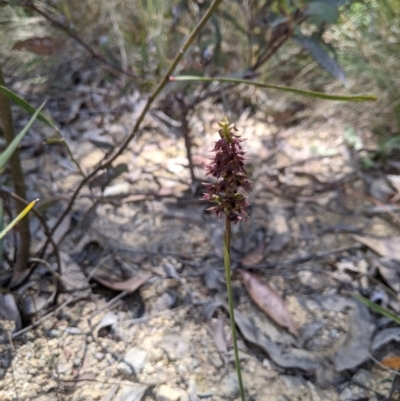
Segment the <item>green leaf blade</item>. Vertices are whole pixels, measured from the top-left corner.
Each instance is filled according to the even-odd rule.
[[[36,119],[42,108],[44,107],[45,103],[43,103],[36,111],[31,118],[27,124],[23,129],[14,139],[11,143],[6,149],[0,156],[0,168],[4,167],[4,166],[17,148],[19,144],[30,128],[33,123]]]
[[[284,86],[272,85],[257,81],[235,78],[213,77],[186,76],[183,75],[179,76],[171,76],[169,80],[173,82],[178,81],[188,81],[211,82],[229,83],[238,84],[244,84],[251,85],[263,88],[276,90],[293,93],[304,96],[336,101],[351,101],[355,102],[376,101],[377,97],[373,95],[331,95],[320,92],[303,90]]]

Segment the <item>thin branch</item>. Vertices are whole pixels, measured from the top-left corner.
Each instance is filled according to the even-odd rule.
[[[154,89],[147,101],[130,134],[114,154],[106,158],[90,173],[81,181],[72,196],[66,208],[53,228],[51,233],[53,234],[57,228],[70,211],[77,197],[84,185],[100,171],[110,164],[125,151],[131,141],[135,138],[144,119],[151,106],[157,97],[168,83],[170,76],[173,72],[182,58],[184,54],[191,45],[196,37],[205,25],[222,1],[223,0],[214,0],[207,11],[191,33],[175,57],[166,73],[160,82]]]
[[[296,265],[308,262],[312,260],[316,260],[325,258],[329,256],[357,250],[364,248],[364,244],[354,244],[356,245],[347,246],[335,249],[331,251],[323,252],[319,252],[312,254],[306,255],[306,256],[293,259],[264,264],[261,264],[244,268],[247,270],[263,270],[267,268],[272,268],[292,266],[292,265],[296,266]]]
[[[14,339],[19,336],[27,332],[41,324],[44,321],[58,313],[61,310],[66,306],[71,303],[80,299],[81,299],[81,297],[77,297],[77,298],[72,297],[68,299],[57,308],[51,312],[45,315],[32,324],[19,331],[12,334],[12,339]]]

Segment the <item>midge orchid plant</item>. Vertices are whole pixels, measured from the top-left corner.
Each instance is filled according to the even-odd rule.
[[[246,219],[248,216],[245,210],[249,205],[246,198],[246,192],[251,192],[251,184],[246,173],[244,168],[245,162],[245,153],[242,149],[241,144],[244,140],[239,138],[241,137],[235,133],[238,131],[234,124],[230,125],[226,117],[225,120],[218,123],[220,127],[218,132],[221,138],[216,142],[213,151],[215,154],[211,162],[206,169],[206,175],[210,175],[216,178],[217,182],[210,184],[206,184],[207,190],[202,199],[208,201],[216,202],[218,204],[208,209],[216,213],[219,219],[225,215],[224,254],[224,261],[231,326],[236,368],[237,372],[241,399],[245,401],[244,390],[240,366],[237,342],[231,281],[230,253],[231,231],[231,226],[232,222],[235,224]]]

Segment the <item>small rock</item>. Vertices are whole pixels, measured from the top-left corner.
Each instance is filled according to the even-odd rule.
[[[100,360],[104,359],[104,354],[102,352],[98,352],[95,354],[95,358],[100,361]]]
[[[54,323],[50,320],[45,320],[42,324],[43,329],[47,332],[51,330],[53,327]]]
[[[158,392],[156,396],[157,401],[180,401],[181,399],[181,390],[170,387],[166,385],[161,385]]]
[[[353,377],[353,381],[355,385],[360,384],[366,387],[367,388],[375,388],[375,382],[373,377],[371,373],[368,371],[364,369],[359,369]]]
[[[60,331],[56,329],[51,329],[48,334],[49,337],[52,338],[56,338],[60,336]]]
[[[281,375],[280,378],[280,380],[284,383],[287,388],[291,390],[293,389],[297,389],[302,387],[306,385],[305,381],[300,378],[296,376],[285,375]]]
[[[301,270],[298,274],[299,279],[302,284],[311,288],[315,290],[320,290],[324,287],[324,283],[319,278],[319,277],[314,274],[310,271],[306,270]]]
[[[369,398],[368,393],[366,390],[354,385],[347,387],[340,393],[339,397],[339,401],[350,401],[348,400],[355,401],[368,400]]]
[[[200,361],[198,359],[194,358],[193,359],[189,365],[190,369],[193,370],[199,367],[200,365]]]
[[[149,350],[149,360],[153,362],[158,362],[161,360],[162,360],[164,354],[163,350],[158,347],[154,347]]]
[[[176,335],[170,335],[165,337],[164,337],[160,345],[165,351],[170,361],[175,361],[182,358],[189,357],[192,351],[190,344],[183,340],[180,336]]]
[[[211,364],[215,366],[218,369],[222,367],[223,366],[223,362],[218,354],[213,354],[210,358],[210,360]]]
[[[126,356],[125,354],[124,360],[128,363],[122,362],[118,363],[117,370],[122,374],[130,374],[134,373],[137,374],[141,372],[144,366],[147,354],[147,352],[139,348],[133,347],[127,351]],[[131,365],[135,371],[132,373]]]
[[[80,358],[76,358],[72,360],[72,363],[75,368],[79,368],[81,365],[82,360]]]
[[[238,397],[240,393],[239,390],[239,385],[236,370],[235,372],[231,372],[229,373],[223,378],[219,387],[219,390],[225,397],[234,399]]]

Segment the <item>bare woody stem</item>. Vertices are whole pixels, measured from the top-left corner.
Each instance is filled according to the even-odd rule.
[[[106,158],[90,173],[81,181],[73,194],[67,207],[53,228],[52,235],[57,228],[70,211],[77,197],[84,185],[100,171],[113,162],[120,155],[125,151],[131,141],[135,138],[144,119],[152,104],[167,84],[170,76],[173,72],[182,58],[184,54],[191,45],[202,29],[223,0],[214,0],[208,9],[194,29],[188,37],[175,57],[167,71],[162,79],[152,92],[147,101],[130,134],[114,154]]]
[[[17,256],[15,269],[13,275],[13,281],[17,278],[26,267],[28,262],[30,249],[30,241],[29,218],[23,218],[18,225],[18,231],[19,243],[17,246]],[[20,156],[19,149],[17,148],[9,160],[12,179],[14,186],[16,195],[23,201],[26,197],[25,183]],[[0,93],[0,119],[3,129],[5,137],[8,147],[15,138],[15,136],[12,113],[10,101],[4,94]],[[17,214],[21,213],[25,208],[25,204],[19,200],[16,200],[16,206]],[[0,85],[6,86],[3,75],[2,69],[0,64]]]
[[[234,350],[235,362],[238,379],[241,400],[245,401],[244,387],[242,378],[237,340],[235,319],[234,312],[233,297],[231,280],[230,255],[231,229],[231,222],[228,218],[226,221],[224,243],[224,260],[226,283],[227,287],[229,310],[231,327]]]

